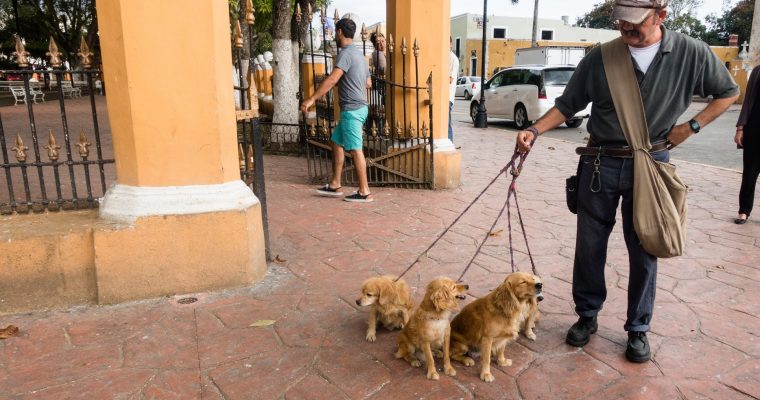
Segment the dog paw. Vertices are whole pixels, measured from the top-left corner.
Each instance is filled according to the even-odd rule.
[[[536,340],[536,336],[534,332],[531,330],[530,330],[526,332],[525,333],[526,338],[532,341],[534,341]]]
[[[456,371],[453,367],[449,366],[450,367],[444,367],[444,373],[449,376],[456,376]]]
[[[481,380],[482,380],[489,383],[494,381],[494,379],[493,375],[489,372],[483,372],[485,373],[481,373],[480,376]]]
[[[497,364],[502,367],[507,366],[507,367],[512,365],[512,361],[511,359],[503,358],[504,359],[499,359],[497,360]]]
[[[367,332],[366,336],[366,340],[370,342],[375,342],[376,338],[376,333],[374,332]]]
[[[471,358],[470,357],[466,357],[463,362],[464,365],[467,366],[473,366],[475,365],[475,361]]]
[[[439,374],[435,371],[428,371],[427,376],[428,379],[435,380],[439,380]]]
[[[414,360],[410,362],[410,364],[411,366],[416,368],[421,366],[421,364],[419,360]]]

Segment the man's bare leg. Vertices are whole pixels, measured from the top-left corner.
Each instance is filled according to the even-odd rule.
[[[343,169],[344,161],[344,148],[334,142],[331,142],[333,153],[333,174],[332,179],[329,184],[331,188],[336,189],[341,187],[341,178]]]
[[[361,149],[357,150],[351,150],[356,171],[359,183],[359,189],[358,191],[360,195],[366,195],[370,193],[368,182],[366,166],[366,162],[365,158]]]

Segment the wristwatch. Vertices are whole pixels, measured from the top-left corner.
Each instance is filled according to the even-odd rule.
[[[688,121],[689,124],[691,129],[695,134],[699,132],[701,128],[700,124],[694,119],[692,119]]]

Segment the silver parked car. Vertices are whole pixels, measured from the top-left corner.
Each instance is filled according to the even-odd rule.
[[[499,72],[489,79],[485,84],[487,113],[489,117],[513,120],[519,129],[524,129],[554,106],[555,99],[561,95],[575,70],[575,65],[523,65],[508,68]],[[590,115],[591,103],[589,106],[565,122],[568,127],[577,128],[582,124],[582,119]],[[470,113],[474,123],[480,99],[480,91],[473,95],[470,107]]]
[[[463,96],[466,100],[470,100],[474,94],[480,91],[480,86],[481,78],[478,76],[465,76],[458,78],[456,87],[455,96],[457,97],[461,97]]]

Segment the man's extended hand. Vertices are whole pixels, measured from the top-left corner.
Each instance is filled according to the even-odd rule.
[[[301,112],[303,113],[307,113],[309,108],[311,108],[314,104],[315,102],[312,97],[310,97],[302,102],[300,109]]]
[[[525,153],[531,149],[531,145],[530,145],[533,140],[535,136],[533,132],[526,130],[520,130],[517,135],[517,148],[520,153]]]
[[[674,126],[670,132],[667,137],[668,149],[671,149],[679,145],[685,141],[689,137],[694,134],[689,124],[688,123],[684,123],[679,125]]]

